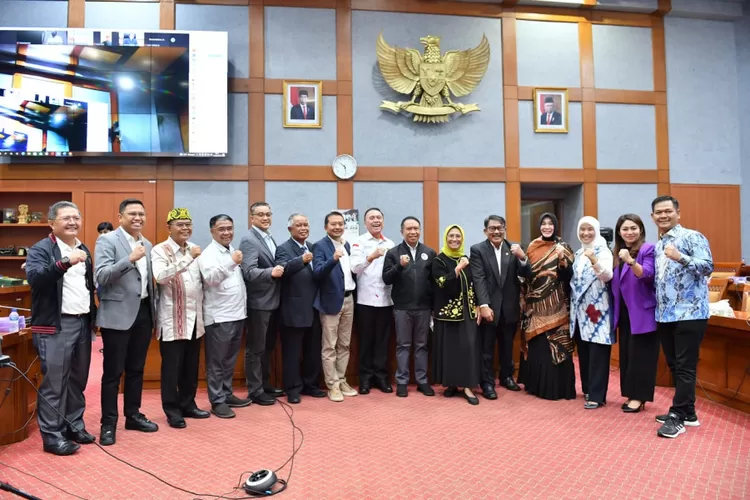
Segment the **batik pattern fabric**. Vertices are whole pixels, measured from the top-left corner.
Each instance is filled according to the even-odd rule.
[[[609,268],[608,272],[597,271],[588,258],[583,255],[583,250],[579,250],[576,254],[573,277],[571,281],[571,298],[570,335],[574,335],[578,326],[582,341],[610,345],[614,344],[615,336],[611,326],[611,301],[607,283],[601,280],[599,275],[606,274],[611,280],[612,274],[612,256],[608,248],[596,245],[594,252],[600,262],[608,262]],[[609,253],[608,260],[605,253]]]

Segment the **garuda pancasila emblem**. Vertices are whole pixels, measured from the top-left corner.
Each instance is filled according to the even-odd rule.
[[[380,33],[377,42],[377,57],[380,70],[385,80],[392,89],[403,94],[411,94],[411,101],[382,101],[380,108],[397,114],[402,111],[413,114],[413,121],[430,123],[447,122],[451,114],[458,112],[465,114],[481,109],[475,104],[465,104],[453,102],[450,94],[459,97],[469,95],[479,83],[487,70],[490,57],[490,47],[485,35],[476,48],[460,51],[449,51],[441,55],[439,37],[430,35],[419,39],[425,47],[423,56],[417,50],[390,46]]]

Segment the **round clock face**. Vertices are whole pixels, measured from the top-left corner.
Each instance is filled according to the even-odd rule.
[[[332,165],[334,174],[341,179],[351,179],[356,174],[357,168],[357,162],[352,156],[344,154],[337,156]]]

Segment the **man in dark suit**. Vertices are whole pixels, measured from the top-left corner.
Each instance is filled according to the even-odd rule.
[[[251,205],[252,226],[247,236],[242,239],[239,248],[243,256],[241,266],[246,284],[248,304],[247,332],[245,354],[245,371],[248,390],[248,397],[254,403],[262,405],[271,405],[275,403],[275,397],[283,395],[283,390],[270,386],[270,355],[276,344],[278,325],[278,310],[280,299],[280,280],[284,273],[284,268],[275,264],[276,244],[269,231],[272,221],[272,214],[270,205],[264,202],[256,202]]]
[[[416,217],[408,216],[401,221],[401,229],[404,241],[386,253],[382,275],[385,285],[392,285],[391,295],[394,305],[394,313],[396,332],[396,345],[397,367],[396,375],[397,389],[396,394],[400,397],[408,397],[407,387],[409,382],[409,356],[412,343],[414,344],[414,356],[415,374],[419,392],[427,396],[434,396],[434,392],[427,379],[428,354],[427,343],[432,306],[432,262],[436,255],[435,251],[419,242],[421,231],[421,223]]]
[[[505,239],[506,221],[502,216],[490,215],[484,220],[484,232],[487,237],[485,241],[472,246],[470,250],[470,264],[478,303],[480,307],[481,321],[480,329],[482,340],[483,359],[481,384],[484,397],[488,399],[498,399],[495,390],[494,357],[496,340],[499,348],[500,372],[500,384],[508,390],[517,391],[521,390],[512,377],[514,369],[512,356],[513,340],[517,328],[520,315],[520,286],[518,277],[530,277],[530,269],[528,260],[520,246],[509,242]]]
[[[544,106],[544,112],[541,116],[540,121],[540,125],[562,125],[562,114],[555,110],[555,105],[553,97],[545,97]]]
[[[291,119],[298,120],[315,120],[315,110],[313,105],[308,103],[308,92],[305,90],[300,90],[298,94],[299,99],[299,103],[293,106],[291,110]]]
[[[307,217],[301,214],[292,214],[287,222],[291,238],[276,248],[276,264],[285,267],[282,279],[280,313],[284,389],[290,404],[300,403],[300,393],[315,397],[324,397],[325,393],[318,386],[321,364],[321,335],[319,319],[313,306],[317,291],[312,264],[313,256],[306,240],[309,235],[309,222]],[[300,356],[303,361],[302,377],[300,375]]]
[[[138,199],[126,199],[120,203],[118,218],[120,225],[117,230],[99,236],[95,250],[95,274],[100,302],[96,325],[101,329],[103,345],[103,370],[101,386],[101,426],[100,445],[105,446],[116,443],[116,429],[118,417],[118,395],[121,376],[125,371],[124,398],[125,429],[146,432],[156,432],[159,426],[149,420],[140,411],[142,398],[143,376],[146,359],[155,324],[155,294],[150,254],[153,246],[141,233],[146,220],[144,204]]]
[[[346,370],[349,362],[351,334],[354,316],[354,291],[356,287],[356,281],[351,271],[350,258],[351,247],[343,238],[345,224],[343,214],[334,211],[325,216],[325,226],[327,235],[313,245],[313,267],[315,278],[318,283],[318,291],[313,306],[319,311],[322,330],[322,347],[321,354],[323,371],[329,399],[335,402],[341,402],[345,397],[355,397],[358,393],[346,382]]]
[[[88,380],[91,351],[92,332],[95,328],[96,307],[94,297],[95,289],[90,251],[77,238],[81,225],[80,212],[76,205],[68,201],[60,201],[50,207],[48,218],[52,233],[29,249],[26,270],[28,281],[31,287],[33,315],[30,320],[34,345],[38,350],[43,376],[37,400],[37,418],[45,452],[61,456],[73,454],[84,444],[93,443],[96,437],[86,431],[83,416],[85,409],[84,393]],[[59,416],[55,408],[70,422],[71,426]]]

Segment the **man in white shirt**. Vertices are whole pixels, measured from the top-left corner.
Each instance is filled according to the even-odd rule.
[[[211,412],[219,418],[233,418],[235,414],[232,408],[245,407],[251,404],[250,400],[237,397],[232,392],[232,383],[235,365],[241,342],[244,324],[247,314],[247,296],[240,265],[243,259],[242,253],[231,245],[234,235],[233,219],[229,215],[221,214],[210,218],[209,225],[213,240],[202,253],[198,262],[204,286],[204,322],[206,331],[205,342],[206,374],[209,400],[212,406]]]
[[[189,242],[192,232],[192,220],[187,208],[174,208],[167,215],[167,224],[170,237],[164,242],[153,247],[151,255],[154,278],[158,286],[159,298],[157,313],[157,337],[160,341],[161,367],[161,389],[162,405],[170,426],[174,428],[186,428],[185,418],[203,419],[210,417],[210,413],[197,407],[195,397],[197,390],[201,343],[201,338],[205,332],[203,321],[203,290],[199,266],[196,260],[201,254],[201,248]]]
[[[92,260],[88,249],[76,238],[82,223],[80,213],[76,205],[68,201],[54,203],[49,211],[48,218],[53,233],[29,248],[26,271],[32,294],[32,308],[31,327],[34,343],[39,354],[43,376],[37,400],[37,418],[45,452],[60,456],[76,453],[81,444],[93,443],[96,437],[87,432],[83,418],[85,407],[84,393],[88,380],[91,351],[91,335],[95,325],[96,308],[95,304]],[[58,416],[57,410],[72,424],[72,428]]]
[[[385,252],[394,247],[394,243],[382,234],[384,219],[382,211],[377,208],[369,208],[363,216],[367,232],[361,235],[352,246],[351,262],[353,271],[357,276],[358,293],[357,298],[357,330],[359,334],[359,375],[360,379],[359,394],[368,394],[373,384],[384,393],[392,393],[388,363],[388,348],[391,332],[393,303],[391,297],[391,286],[385,284],[382,277]]]

